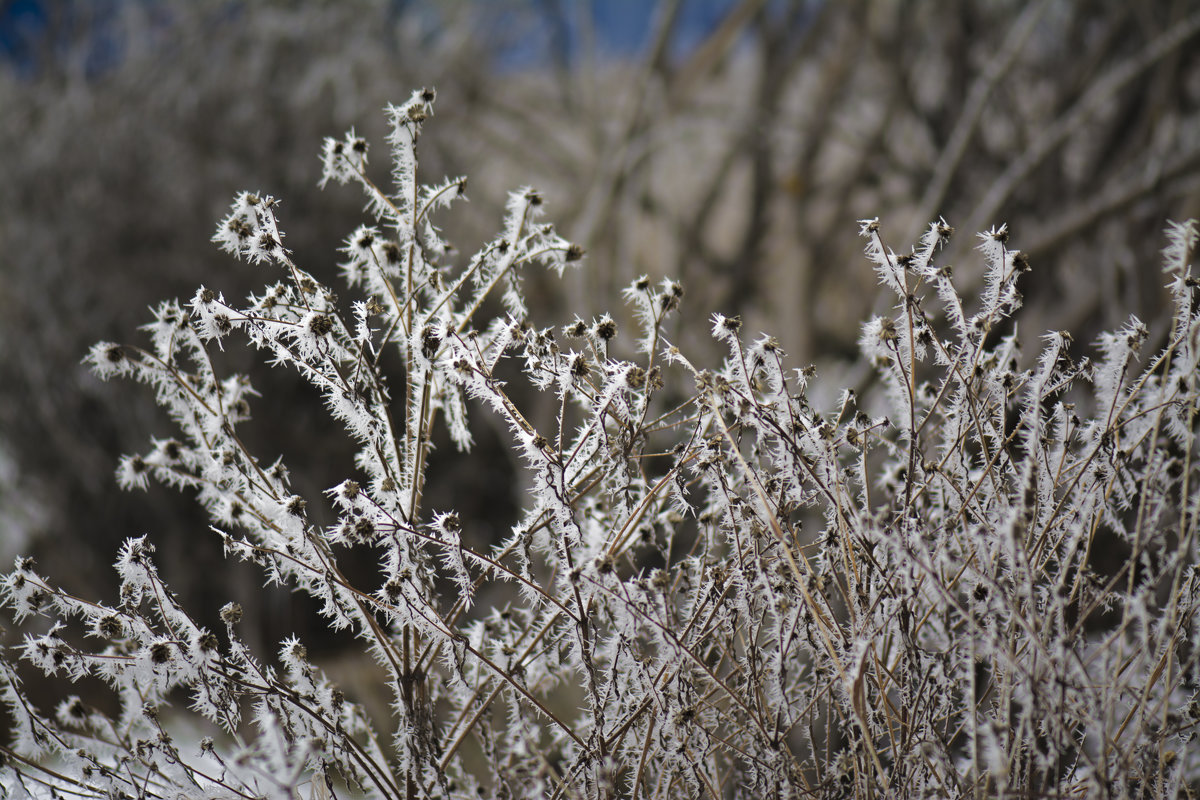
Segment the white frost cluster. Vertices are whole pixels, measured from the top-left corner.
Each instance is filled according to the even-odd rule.
[[[582,313],[562,328],[538,327],[520,279],[534,261],[559,273],[583,254],[542,221],[543,197],[530,187],[511,193],[500,233],[461,263],[439,234],[437,216],[464,193],[465,178],[421,185],[416,146],[436,96],[424,89],[389,111],[393,190],[382,191],[368,174],[367,143],[352,132],[323,146],[322,182],[359,184],[372,218],[345,239],[341,268],[351,296],[342,302],[285,250],[272,197],[240,193],[213,239],[230,254],[277,270],[276,281],[239,304],[208,287],[155,309],[146,347],[97,343],[86,359],[100,377],[130,377],[150,387],[179,430],[119,462],[118,481],[127,489],[158,482],[197,494],[229,556],[254,563],[268,580],[309,596],[329,627],[350,632],[385,673],[392,718],[370,719],[290,635],[268,656],[240,634],[241,607],[227,602],[213,632],[178,603],[158,573],[149,535],[127,540],[116,559],[121,595],[112,605],[75,598],[19,559],[2,581],[3,602],[25,636],[0,663],[0,699],[11,714],[11,736],[0,744],[0,785],[11,795],[199,799],[205,798],[758,797],[1177,796],[1200,783],[1196,673],[1200,650],[1197,520],[1200,515],[1200,304],[1192,271],[1196,223],[1172,226],[1164,255],[1176,312],[1168,331],[1136,320],[1100,338],[1094,362],[1081,356],[1068,332],[1046,334],[1040,355],[1026,362],[1006,322],[1019,309],[1018,279],[1030,266],[1003,226],[980,235],[984,293],[966,301],[939,255],[952,230],[939,220],[907,254],[885,246],[879,220],[861,221],[867,257],[898,305],[862,327],[863,383],[821,409],[807,395],[813,371],[792,369],[774,338],[747,334],[737,317],[711,317],[722,363],[702,369],[665,339],[683,299],[680,283],[639,278],[625,291],[635,332],[624,342],[613,315]],[[357,449],[353,471],[316,496],[300,496],[286,464],[250,453],[242,435],[258,397],[246,376],[217,374],[213,351],[233,336],[308,382]],[[486,542],[474,522],[425,501],[436,424],[464,451],[473,444],[467,413],[477,407],[504,427],[530,492],[518,522],[502,541]],[[30,668],[67,681],[100,680],[116,699],[106,711],[69,692],[45,715],[23,693],[20,672]],[[180,745],[179,698],[214,732],[197,748]],[[378,570],[349,569],[349,554],[370,553]]]

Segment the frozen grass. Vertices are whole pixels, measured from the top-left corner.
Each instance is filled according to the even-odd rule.
[[[638,279],[624,292],[639,329],[629,336],[597,308],[560,329],[539,328],[521,290],[521,273],[538,263],[561,272],[584,255],[541,220],[542,196],[528,187],[512,193],[502,233],[457,266],[436,227],[437,213],[464,193],[463,178],[425,187],[418,179],[417,140],[432,110],[433,92],[422,90],[389,111],[394,188],[386,193],[367,177],[367,143],[352,134],[324,145],[324,181],[362,185],[371,219],[347,238],[343,253],[348,305],[291,259],[272,197],[241,193],[213,239],[276,280],[240,305],[202,286],[189,303],[166,302],[156,310],[146,346],[97,343],[88,359],[97,373],[145,382],[178,425],[178,435],[122,460],[117,478],[129,489],[157,481],[196,493],[230,556],[259,565],[266,579],[314,597],[328,626],[350,631],[386,672],[393,716],[385,729],[329,682],[294,637],[264,660],[239,637],[240,607],[222,608],[223,631],[205,630],[161,581],[147,537],[127,541],[117,559],[122,596],[112,605],[70,596],[22,559],[5,579],[4,597],[18,624],[41,615],[50,621],[0,664],[0,686],[14,721],[2,774],[11,793],[125,797],[592,797],[1175,796],[1200,789],[1200,754],[1190,746],[1196,721],[1199,578],[1194,568],[1200,483],[1195,457],[1200,349],[1194,223],[1170,226],[1163,264],[1176,312],[1160,325],[1131,320],[1082,358],[1067,331],[1047,333],[1037,359],[1022,360],[1012,318],[1021,303],[1016,281],[1031,266],[1003,226],[979,235],[983,295],[965,300],[937,255],[954,231],[939,220],[910,251],[891,250],[876,219],[861,222],[867,255],[896,308],[862,326],[862,365],[876,376],[859,395],[846,389],[829,408],[809,403],[810,370],[793,368],[770,336],[748,337],[735,317],[705,322],[728,353],[721,365],[695,364],[675,346],[684,287]],[[244,376],[216,374],[211,355],[233,336],[310,381],[359,448],[355,471],[320,498],[294,494],[288,465],[249,453],[237,431],[250,421],[256,394]],[[531,491],[520,522],[493,547],[472,547],[455,512],[423,502],[433,426],[444,423],[458,448],[470,449],[469,412],[503,424]],[[103,678],[117,698],[111,716],[72,696],[44,715],[20,691],[18,659],[52,676]],[[178,696],[224,735],[185,749],[164,706]],[[537,420],[499,375],[520,375],[559,409]],[[379,565],[377,580],[355,582],[343,569],[348,553],[367,549]],[[320,503],[338,522],[321,527],[310,520]],[[380,360],[389,350],[402,369],[389,377]],[[622,358],[615,339],[637,341]]]

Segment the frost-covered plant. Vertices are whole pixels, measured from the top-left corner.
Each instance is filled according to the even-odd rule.
[[[745,340],[738,318],[714,317],[711,331],[729,355],[712,369],[694,364],[668,340],[667,318],[681,306],[682,286],[639,279],[625,292],[639,330],[633,360],[618,357],[612,316],[580,317],[560,330],[535,327],[521,290],[520,273],[534,261],[560,271],[583,255],[540,220],[542,197],[530,188],[512,194],[503,233],[455,267],[434,216],[464,192],[463,178],[424,187],[417,179],[416,143],[435,97],[424,89],[389,111],[395,190],[384,193],[367,176],[367,142],[353,134],[325,143],[323,181],[359,183],[374,219],[348,237],[342,271],[355,298],[348,308],[290,257],[271,197],[241,193],[214,238],[226,250],[282,276],[242,306],[202,286],[189,304],[163,303],[149,326],[150,347],[98,343],[88,359],[100,376],[124,375],[151,385],[180,433],[120,462],[119,482],[137,488],[152,479],[197,493],[229,555],[258,564],[267,579],[313,597],[329,627],[351,631],[386,672],[393,719],[373,720],[352,700],[357,687],[332,685],[293,636],[271,658],[254,652],[238,633],[239,607],[221,608],[224,631],[207,631],[162,582],[147,537],[127,541],[116,564],[123,588],[115,605],[74,598],[20,560],[4,582],[4,600],[18,620],[47,619],[0,668],[0,688],[15,722],[0,776],[9,792],[114,797],[672,797],[1171,796],[1200,789],[1200,751],[1191,745],[1197,719],[1200,583],[1195,554],[1200,495],[1195,442],[1200,392],[1200,296],[1189,264],[1198,238],[1195,223],[1171,226],[1165,259],[1176,315],[1161,331],[1136,320],[1100,340],[1097,361],[1073,357],[1069,333],[1050,333],[1032,368],[1023,365],[1011,316],[1021,303],[1015,281],[1030,265],[1001,227],[980,236],[986,276],[982,298],[966,304],[936,254],[953,230],[936,222],[910,253],[889,250],[876,220],[862,223],[868,255],[898,307],[863,326],[862,349],[879,380],[820,409],[807,398],[812,371],[789,369],[774,339]],[[249,453],[237,430],[249,420],[255,394],[245,377],[217,375],[211,353],[236,335],[305,376],[359,447],[355,471],[319,498],[294,494],[287,465]],[[472,405],[506,426],[532,492],[522,518],[501,543],[475,548],[456,513],[422,501],[433,425],[444,423],[458,448],[472,446],[466,419]],[[16,655],[48,675],[101,678],[117,695],[112,714],[69,696],[47,717],[22,693]],[[536,419],[504,381],[517,373],[556,402],[552,420]],[[379,574],[365,579],[344,568],[351,552],[371,551]],[[380,357],[398,353],[402,385],[388,378]],[[337,516],[332,526],[312,521],[322,502]],[[166,706],[185,697],[202,721]]]

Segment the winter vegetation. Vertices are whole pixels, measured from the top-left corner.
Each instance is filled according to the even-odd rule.
[[[1186,3],[1017,0],[960,3],[797,0],[515,0],[298,4],[281,0],[25,0],[0,6],[0,308],[0,574],[11,564],[0,614],[2,796],[467,796],[954,796],[1192,796],[1200,789],[1190,745],[1197,682],[1189,595],[1195,521],[1193,337],[1195,225],[1165,223],[1200,215],[1200,15]],[[410,97],[411,121],[372,112],[425,84],[438,98]],[[641,39],[612,48],[611,24],[631,8]],[[16,38],[8,23],[33,8],[48,12]]]
[[[210,285],[156,307],[140,343],[96,343],[86,359],[97,376],[145,383],[175,430],[119,462],[118,481],[129,490],[160,483],[197,496],[228,559],[250,563],[264,581],[310,598],[321,625],[348,636],[377,663],[391,702],[383,715],[358,702],[363,686],[333,682],[293,635],[266,651],[241,635],[242,606],[223,602],[216,626],[169,589],[148,536],[129,538],[117,554],[118,597],[78,597],[23,557],[4,578],[3,602],[24,639],[0,661],[0,688],[12,724],[0,774],[10,795],[123,798],[832,797],[1178,797],[1200,792],[1200,749],[1192,746],[1200,711],[1200,572],[1197,567],[1200,287],[1193,272],[1197,223],[1170,223],[1160,261],[1171,312],[1076,343],[1068,330],[1046,331],[1026,358],[1018,331],[1022,281],[1040,268],[1001,225],[970,235],[934,220],[911,247],[894,245],[879,219],[859,222],[866,256],[891,307],[859,327],[860,388],[833,386],[734,315],[689,316],[683,283],[637,276],[622,292],[627,311],[578,306],[573,321],[546,326],[527,284],[589,266],[585,252],[544,221],[545,195],[529,187],[509,193],[499,232],[465,259],[442,236],[468,182],[459,176],[432,182],[418,164],[424,137],[437,137],[434,91],[425,88],[387,109],[391,180],[374,179],[368,140],[353,133],[324,141],[321,184],[356,184],[366,196],[366,220],[343,240],[336,292],[286,246],[287,206],[265,193],[239,192],[212,240],[267,284],[239,303]],[[249,447],[246,433],[277,401],[223,366],[225,351],[246,345],[309,387],[298,399],[321,407],[357,450],[352,467],[321,493],[298,493],[293,480],[322,455],[288,460]],[[501,431],[525,490],[518,521],[495,543],[425,494],[440,442],[470,452],[478,417]],[[965,236],[983,273],[978,291],[963,292],[944,254]],[[90,691],[64,691],[54,709],[40,709],[24,691],[24,676],[37,672]],[[685,345],[704,328],[720,355]]]
[[[201,283],[239,299],[262,284],[255,272],[229,270],[226,255],[206,243],[233,194],[250,187],[286,200],[288,247],[324,284],[338,284],[334,251],[360,222],[361,200],[353,190],[315,192],[314,147],[351,126],[373,143],[387,135],[380,108],[427,84],[439,90],[438,130],[421,144],[426,176],[471,174],[470,201],[444,217],[444,237],[468,253],[495,233],[510,189],[530,183],[539,187],[559,229],[587,250],[589,267],[558,277],[535,270],[523,287],[531,306],[556,328],[606,307],[626,331],[634,322],[619,293],[641,275],[685,284],[689,316],[741,316],[748,331],[770,331],[796,365],[815,364],[825,379],[811,389],[825,405],[844,387],[866,394],[873,376],[859,355],[860,322],[887,309],[853,233],[856,219],[881,217],[893,247],[906,246],[942,215],[961,231],[941,254],[967,298],[983,291],[972,233],[1006,222],[1037,269],[1023,278],[1022,340],[1031,355],[1043,330],[1070,329],[1078,352],[1134,312],[1154,330],[1172,313],[1156,264],[1165,220],[1200,217],[1200,17],[1188,3],[1022,0],[955,3],[856,0],[664,0],[645,12],[641,44],[613,53],[597,15],[650,6],[640,0],[350,0],[321,4],[273,0],[22,0],[0,5],[0,18],[39,5],[47,12],[40,35],[25,40],[26,68],[11,68],[12,29],[0,32],[0,242],[0,564],[24,553],[83,597],[115,596],[112,556],[129,535],[150,534],[161,568],[182,600],[195,607],[210,605],[206,577],[220,570],[228,597],[244,605],[243,634],[257,645],[304,633],[316,658],[351,650],[303,625],[311,616],[302,597],[262,587],[254,569],[225,563],[192,496],[152,485],[147,492],[113,492],[116,454],[141,450],[147,436],[171,437],[175,428],[149,393],[97,379],[80,361],[97,339],[124,341],[163,298],[189,297]],[[462,457],[443,439],[425,490],[436,507],[453,508],[484,541],[506,536],[523,499],[504,440],[482,414],[471,417],[476,446]],[[352,464],[354,447],[316,405],[290,401],[280,413],[260,414],[243,433],[248,446],[305,463],[291,475],[298,494],[319,494]],[[305,396],[298,372],[270,369],[235,343],[217,355],[223,368],[248,374],[259,391],[281,401]],[[678,328],[675,343],[704,364],[722,352],[704,324]],[[532,393],[521,401],[551,414],[552,398]],[[612,344],[627,359],[636,336]],[[313,462],[297,444],[323,454]]]

